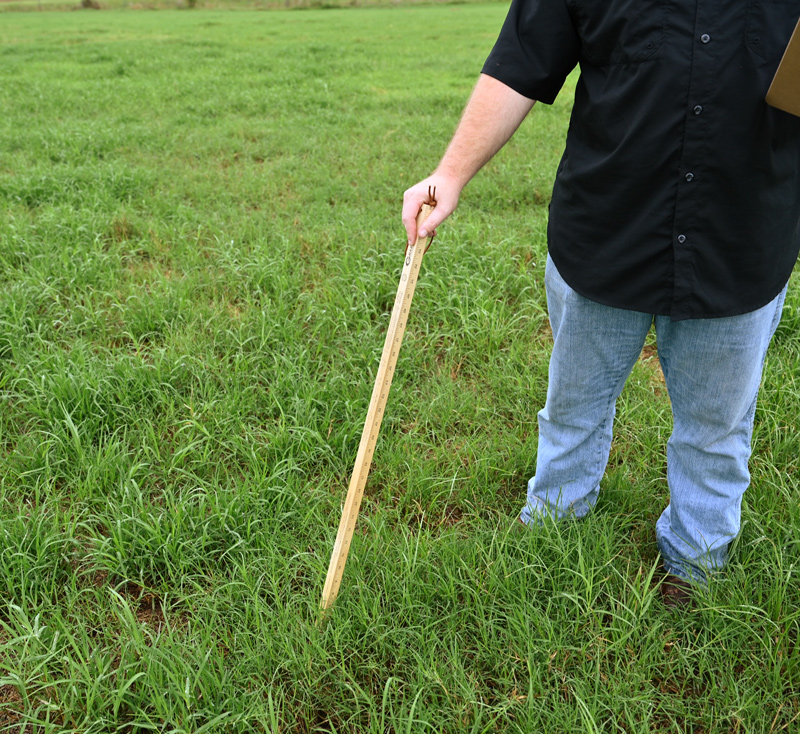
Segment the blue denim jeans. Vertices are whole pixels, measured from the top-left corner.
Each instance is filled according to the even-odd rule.
[[[749,483],[748,464],[755,407],[767,347],[780,319],[786,289],[764,308],[736,317],[674,321],[667,317],[603,306],[579,295],[565,283],[548,256],[545,279],[550,322],[554,338],[546,403],[538,415],[539,432],[536,474],[528,483],[527,501],[520,517],[525,524],[534,525],[546,518],[582,517],[594,507],[610,452],[615,403],[655,321],[658,353],[672,406],[674,428],[667,446],[667,468],[670,502],[656,523],[656,538],[666,570],[693,582],[705,583],[708,573],[725,565],[728,546],[740,531],[741,499]]]

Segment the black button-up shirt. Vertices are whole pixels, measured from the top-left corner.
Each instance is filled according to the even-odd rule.
[[[767,106],[763,99],[800,14],[800,0],[513,0],[507,19],[482,71],[531,99],[552,103],[572,68],[581,65],[566,143],[553,191],[548,232],[550,254],[562,277],[579,293],[599,303],[681,319],[732,316],[759,309],[777,295],[788,280],[800,249],[800,118]]]

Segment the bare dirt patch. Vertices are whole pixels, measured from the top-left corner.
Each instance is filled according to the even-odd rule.
[[[15,686],[8,684],[0,685],[0,731],[14,732],[17,734],[33,734],[33,727],[29,724],[21,724],[23,700]]]

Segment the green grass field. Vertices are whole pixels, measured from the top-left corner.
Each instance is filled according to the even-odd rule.
[[[35,11],[59,11],[85,9],[90,16],[93,10],[154,10],[173,9],[232,10],[318,9],[381,7],[413,6],[439,4],[469,4],[491,2],[503,2],[503,0],[91,0],[89,8],[82,8],[82,0],[0,0],[0,14],[4,12]]]
[[[765,372],[743,528],[730,565],[690,613],[672,614],[657,600],[654,522],[667,501],[665,454],[671,411],[651,339],[620,400],[615,441],[599,507],[586,521],[524,533],[513,529],[536,458],[536,412],[544,405],[549,339],[543,287],[547,201],[566,130],[574,78],[553,107],[539,106],[511,143],[464,192],[461,208],[443,227],[425,261],[340,596],[328,620],[319,624],[319,599],[402,265],[405,237],[399,218],[402,191],[435,166],[504,16],[504,4],[261,12],[187,11],[1,14],[0,41],[0,730],[12,732],[293,732],[596,732],[755,733],[800,732],[800,282],[795,275]]]

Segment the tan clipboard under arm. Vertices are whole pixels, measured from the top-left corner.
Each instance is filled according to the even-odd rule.
[[[776,73],[766,96],[767,104],[795,115],[800,116],[800,19],[788,44]]]

